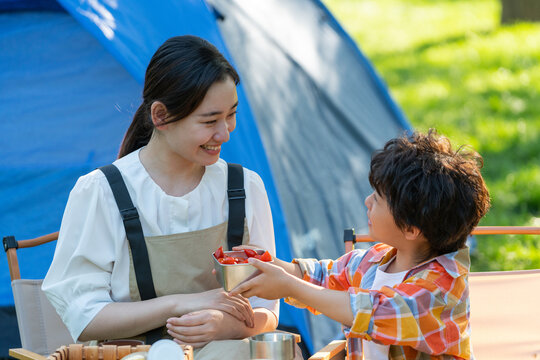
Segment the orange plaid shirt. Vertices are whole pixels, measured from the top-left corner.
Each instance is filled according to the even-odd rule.
[[[368,250],[354,250],[336,260],[296,259],[292,261],[298,263],[304,275],[303,280],[329,289],[347,291],[350,295],[350,304],[355,318],[351,328],[344,328],[348,349],[348,360],[362,360],[362,339],[376,342],[380,344],[390,345],[389,356],[390,360],[447,359],[473,359],[470,342],[468,276],[470,261],[468,248],[436,257],[418,265],[408,271],[403,282],[392,287],[383,287],[380,291],[371,290],[377,267],[386,263],[396,254],[396,249],[384,244],[376,244]],[[302,308],[306,306],[289,297],[286,302]],[[315,309],[307,307],[313,313],[318,314]]]

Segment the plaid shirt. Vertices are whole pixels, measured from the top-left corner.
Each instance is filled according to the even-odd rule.
[[[472,359],[470,340],[468,278],[470,261],[468,248],[440,256],[420,264],[408,271],[403,282],[391,288],[385,287],[378,291],[366,290],[371,289],[375,276],[377,267],[386,263],[396,254],[396,249],[384,244],[376,244],[368,250],[354,250],[336,260],[295,259],[302,270],[304,280],[325,288],[349,292],[351,308],[355,317],[351,328],[343,328],[347,341],[348,360],[362,359],[362,339],[374,341],[381,344],[390,345],[389,356],[390,360],[435,359]],[[288,298],[286,302],[299,307],[306,307],[294,299]],[[307,307],[313,313],[320,314],[315,309]]]

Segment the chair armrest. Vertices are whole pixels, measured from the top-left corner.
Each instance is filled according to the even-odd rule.
[[[286,334],[293,335],[295,339],[295,343],[300,343],[301,341],[301,335],[296,333],[275,329],[277,330],[271,331],[273,332]]]
[[[308,360],[340,360],[346,358],[346,340],[334,340],[314,354]]]
[[[17,359],[24,360],[46,360],[46,357],[43,356],[24,349],[22,348],[16,348],[14,349],[9,349],[9,356],[10,356]]]

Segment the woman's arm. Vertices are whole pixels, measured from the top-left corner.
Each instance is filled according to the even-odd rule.
[[[168,332],[178,343],[191,345],[196,348],[201,347],[214,340],[231,339],[240,339],[255,335],[264,332],[275,330],[277,326],[277,318],[272,312],[265,308],[257,308],[253,310],[255,315],[254,322],[252,329],[228,314],[212,309],[193,312],[177,318],[172,318],[167,321]]]
[[[107,304],[91,321],[83,331],[79,337],[78,341],[86,341],[96,339],[115,339],[136,336],[163,325],[172,313],[174,307],[174,303],[171,298],[167,296],[139,302],[112,302]]]
[[[180,317],[186,314],[206,309],[213,309],[221,312],[247,328],[252,328],[254,324],[254,314],[248,300],[241,296],[232,296],[220,289],[216,289],[205,292],[193,294],[170,295],[144,301],[134,302],[112,302],[106,305],[92,320],[80,335],[79,340],[84,341],[95,339],[111,339],[135,336],[164,325],[170,317]]]

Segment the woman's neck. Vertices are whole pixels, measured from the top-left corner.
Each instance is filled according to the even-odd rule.
[[[205,167],[185,160],[169,150],[162,148],[158,142],[151,140],[139,153],[139,158],[142,164],[152,179],[166,194],[179,197],[185,195],[195,189],[201,181],[205,171]]]

